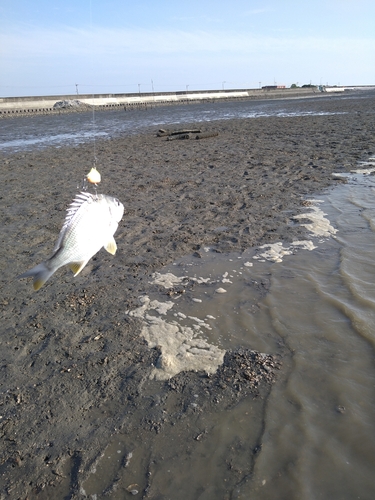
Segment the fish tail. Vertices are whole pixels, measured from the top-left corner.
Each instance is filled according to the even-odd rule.
[[[19,279],[30,277],[34,277],[33,283],[33,287],[35,291],[39,290],[48,279],[52,276],[55,271],[48,268],[45,263],[41,263],[33,268],[17,277]]]

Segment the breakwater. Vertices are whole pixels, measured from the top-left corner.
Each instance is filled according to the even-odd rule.
[[[282,89],[256,89],[189,91],[141,93],[115,94],[97,94],[41,96],[22,97],[0,98],[0,118],[40,114],[56,114],[70,112],[78,112],[87,111],[91,109],[100,110],[117,109],[121,110],[142,109],[163,105],[184,104],[192,102],[214,102],[224,100],[273,99],[323,95],[316,87],[310,88]]]

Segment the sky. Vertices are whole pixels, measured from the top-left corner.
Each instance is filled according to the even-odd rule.
[[[375,0],[234,0],[230,1],[194,0],[185,1],[143,0],[0,0],[0,97],[78,94],[120,93],[255,88],[266,85],[351,85],[375,84]]]

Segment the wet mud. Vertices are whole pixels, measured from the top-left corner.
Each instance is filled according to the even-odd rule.
[[[237,486],[251,480],[252,468],[262,448],[263,419],[268,395],[274,381],[283,375],[283,356],[272,353],[260,354],[237,345],[225,353],[224,361],[215,374],[183,372],[166,381],[149,380],[160,355],[159,347],[149,348],[141,333],[141,321],[126,312],[140,306],[140,297],[159,287],[149,282],[151,274],[181,256],[193,253],[198,260],[205,245],[222,254],[268,243],[304,239],[305,229],[291,220],[291,215],[305,212],[305,197],[343,180],[332,178],[332,172],[347,172],[375,153],[374,115],[367,111],[375,104],[372,96],[363,99],[325,99],[321,106],[333,115],[263,118],[211,122],[198,125],[208,136],[201,140],[167,141],[165,137],[157,137],[157,128],[138,135],[96,141],[95,150],[102,179],[99,192],[118,197],[126,209],[115,238],[119,249],[114,258],[101,250],[75,279],[68,269],[60,269],[39,292],[33,292],[30,280],[17,281],[15,277],[50,256],[65,216],[65,210],[77,191],[77,185],[93,165],[93,144],[1,155],[2,180],[0,187],[2,229],[1,234],[0,439],[0,498],[125,498],[124,494],[138,498],[178,498],[172,491],[186,483],[190,488],[183,498],[234,498]],[[239,435],[228,437],[228,448],[215,454],[215,447],[220,448],[214,422],[219,412],[240,412],[243,399],[254,398],[253,437],[246,442]],[[215,460],[224,472],[203,487],[197,470],[196,488],[186,469],[195,458],[204,454],[205,446],[212,452],[205,460]],[[93,481],[93,473],[108,447],[118,437],[124,445],[117,470],[107,473],[99,492]],[[161,463],[180,463],[186,475],[168,481],[156,472]],[[137,450],[147,443],[148,456],[137,456]],[[160,287],[159,293],[169,297],[171,292]],[[137,478],[132,471],[132,463],[137,464]]]

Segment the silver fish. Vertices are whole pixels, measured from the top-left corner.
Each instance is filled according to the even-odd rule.
[[[93,195],[89,193],[82,192],[77,195],[67,210],[67,215],[51,257],[46,261],[17,277],[20,278],[34,277],[33,286],[35,290],[39,290],[44,283],[54,274],[56,270],[65,265],[68,265],[76,277],[92,257],[103,247],[114,256],[117,246],[113,236],[123,215],[124,207],[117,199],[103,194]]]

